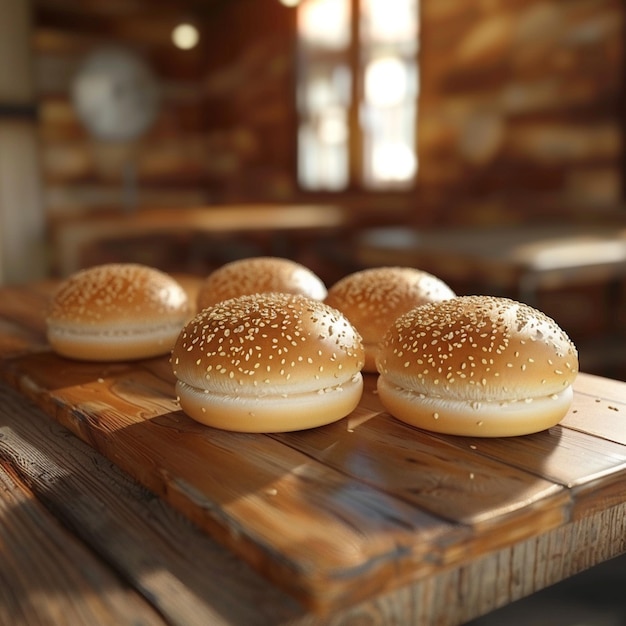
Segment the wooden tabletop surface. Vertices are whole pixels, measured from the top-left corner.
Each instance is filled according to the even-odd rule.
[[[535,435],[514,438],[482,439],[435,435],[402,424],[384,412],[375,393],[375,377],[367,374],[363,399],[353,414],[334,424],[309,431],[272,435],[229,433],[198,425],[178,410],[167,356],[133,363],[77,363],[54,355],[46,344],[43,316],[53,283],[0,288],[0,543],[4,549],[0,568],[0,624],[50,623],[129,624],[346,624],[350,623],[459,624],[626,551],[626,383],[584,374],[577,376],[573,406],[560,425]]]

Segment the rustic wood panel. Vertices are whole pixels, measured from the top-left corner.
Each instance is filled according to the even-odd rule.
[[[320,430],[279,435],[279,439],[328,465],[400,498],[452,521],[477,526],[541,501],[550,508],[555,506],[550,497],[562,491],[558,485],[495,461],[480,457],[468,447],[458,447],[448,441],[407,426],[381,411],[345,436],[346,424],[341,422]]]
[[[368,601],[323,617],[306,614],[289,598],[262,580],[237,560],[106,460],[11,390],[0,385],[0,454],[15,483],[23,480],[32,494],[61,522],[113,568],[172,624],[207,624],[239,626],[285,623],[302,626],[335,626],[362,622],[377,626],[393,623],[429,626],[457,625],[505,604],[626,550],[626,516],[623,504],[536,537],[469,562],[458,568],[451,568],[387,594],[376,591]],[[2,597],[23,596],[29,616],[43,606],[32,601],[35,581],[26,559],[18,560],[15,575],[6,579]],[[120,624],[134,613],[132,597],[128,610],[121,602]],[[68,563],[82,578],[83,560]],[[99,588],[99,595],[118,594],[115,587]],[[23,536],[33,543],[30,527],[23,529]],[[67,623],[51,616],[47,623]],[[11,613],[11,624],[18,624],[16,612]],[[39,525],[31,530],[40,536]]]
[[[581,395],[580,400],[580,408],[576,407],[568,413],[563,423],[569,427],[580,429],[606,439],[626,444],[626,395],[619,388],[620,382],[597,376],[585,378],[579,382]],[[593,420],[587,417],[591,411],[594,416]]]
[[[59,580],[52,584],[44,576],[52,565],[31,568],[36,580],[22,581],[23,598],[17,597],[16,585],[3,583],[1,591],[12,590],[12,602],[0,603],[0,623],[33,624],[39,622],[26,612],[64,610],[62,598],[69,596],[65,623],[120,624],[140,624],[215,625],[233,623],[259,626],[292,619],[303,611],[299,606],[209,539],[205,534],[101,456],[94,456],[91,448],[32,406],[27,420],[23,417],[22,397],[3,388],[0,412],[0,464],[7,468],[5,488],[10,477],[15,485],[7,488],[6,502],[20,489],[25,490],[15,498],[25,514],[0,509],[3,521],[0,530],[11,534],[10,552],[43,561],[61,559]],[[70,532],[92,548],[124,581],[125,592],[119,589],[122,582],[102,580],[102,586],[90,592],[87,586],[92,580],[82,580],[84,565],[98,572],[94,557],[74,547],[75,541]],[[98,614],[74,616],[80,593],[93,600],[86,605],[99,603],[106,608],[109,596],[118,600],[109,619],[102,608]],[[142,621],[140,612],[133,613],[132,607],[142,602],[129,591],[128,584],[163,616],[164,622],[149,614]],[[20,557],[15,564],[5,551],[0,568],[2,575],[8,574],[10,567],[20,571],[27,566]],[[51,537],[50,546],[33,545],[33,537],[41,537],[40,527]],[[32,593],[40,591],[53,602],[53,606],[33,601]],[[69,551],[48,555],[56,545],[70,545]],[[75,578],[65,574],[72,564],[77,564]],[[53,617],[37,616],[47,623],[55,623]],[[21,620],[16,603],[27,615]],[[252,601],[241,603],[243,594]],[[233,585],[226,589],[225,580]],[[60,524],[68,529],[62,533]]]
[[[137,206],[188,206],[206,203],[210,198],[207,187],[209,154],[207,150],[205,115],[203,111],[204,37],[196,49],[184,52],[176,49],[170,41],[171,30],[184,14],[184,10],[170,2],[160,2],[158,6],[138,3],[120,3],[106,9],[96,4],[69,5],[38,0],[34,8],[34,28],[32,43],[38,100],[42,172],[46,213],[51,221],[69,214],[104,209],[123,210],[131,204],[130,193]],[[129,142],[101,142],[91,138],[74,111],[71,101],[71,83],[85,56],[102,45],[119,44],[135,51],[150,65],[160,82],[161,107],[155,123],[140,140]],[[132,166],[138,188],[130,192],[125,187]]]
[[[4,431],[0,440],[0,541],[2,545],[2,560],[0,564],[0,623],[18,625],[54,623],[62,616],[66,623],[84,624],[89,623],[114,626],[131,622],[148,626],[164,626],[165,622],[153,608],[91,554],[87,548],[73,537],[37,500],[29,488],[15,473],[5,457],[6,445]],[[18,461],[24,463],[35,461],[35,457]]]
[[[418,138],[420,145],[422,191],[440,205],[447,203],[458,209],[446,215],[451,224],[461,219],[484,221],[522,220],[538,216],[544,211],[567,214],[576,206],[596,211],[599,206],[620,202],[622,124],[616,113],[623,90],[623,32],[625,16],[624,6],[615,0],[556,2],[523,1],[485,6],[456,0],[440,8],[436,2],[423,2],[420,56],[421,84]],[[612,76],[603,70],[611,65],[617,68]]]

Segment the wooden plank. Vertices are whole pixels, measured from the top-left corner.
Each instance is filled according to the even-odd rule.
[[[54,423],[11,390],[0,388],[0,456],[28,482],[33,494],[85,542],[125,577],[128,583],[147,596],[171,624],[253,625],[287,623],[299,626],[337,626],[348,623],[389,624],[458,625],[626,550],[625,504],[517,544],[476,558],[457,568],[446,569],[392,592],[375,591],[368,601],[323,617],[303,613],[289,598],[267,584],[227,552],[130,479],[109,462]],[[21,559],[0,592],[2,599],[15,592],[16,586],[26,585],[30,594],[34,580],[29,559]],[[125,604],[118,623],[129,623],[132,612]],[[30,626],[34,621],[20,622],[13,611],[10,621],[0,618],[0,622]],[[41,528],[22,529],[29,538],[31,530],[41,538]],[[79,570],[84,567],[81,559],[72,562]],[[0,571],[6,571],[6,563],[1,563]],[[74,598],[82,590],[74,587]],[[97,590],[102,596],[108,587]],[[51,618],[46,623],[59,623]]]
[[[88,219],[71,220],[57,225],[55,248],[61,274],[66,275],[80,267],[79,259],[81,250],[100,241],[111,239],[121,242],[138,236],[143,237],[158,235],[191,234],[217,238],[228,236],[256,235],[261,236],[316,236],[323,232],[335,232],[345,225],[346,217],[343,209],[334,205],[316,205],[306,204],[290,205],[262,204],[216,205],[173,209],[143,209],[130,214],[92,216]]]
[[[329,464],[337,465],[341,470],[415,503],[444,517],[468,524],[477,524],[504,512],[513,499],[521,507],[533,501],[555,491],[555,484],[576,490],[575,515],[583,515],[583,493],[586,507],[597,508],[598,504],[611,496],[626,474],[626,446],[559,425],[546,431],[522,437],[498,438],[448,437],[444,435],[431,435],[395,421],[388,417],[375,394],[375,376],[366,376],[364,397],[359,408],[347,421],[347,431],[354,433],[349,440],[331,432],[343,427],[337,424],[316,433],[315,437],[294,433],[278,436],[281,440]],[[597,414],[605,408],[595,403],[589,408],[586,397],[576,393],[571,411],[583,414],[589,423],[599,424],[603,419]],[[471,489],[437,500],[435,510],[428,500],[428,484],[438,484],[440,489],[454,491],[470,478]],[[510,465],[523,471],[518,475],[513,471],[509,476],[472,455],[486,456],[502,464]],[[520,487],[518,480],[528,481],[536,493],[528,493],[526,501],[517,501]],[[417,472],[418,482],[414,478],[421,459],[428,472]],[[439,473],[433,472],[432,457],[437,458]],[[375,475],[381,466],[385,469],[385,476]],[[441,438],[442,444],[434,444],[433,438]],[[487,507],[489,497],[493,497],[492,508]],[[492,481],[491,489],[486,488],[485,481]],[[376,463],[376,459],[386,459],[385,464]],[[582,374],[581,379],[585,385],[586,375]]]
[[[558,425],[548,430],[524,437],[490,439],[460,438],[454,443],[464,448],[470,447],[476,454],[484,455],[567,487],[572,495],[571,508],[572,520],[597,512],[620,502],[623,497],[623,485],[626,478],[626,446]],[[576,395],[573,404],[577,405],[578,399]]]
[[[6,459],[6,444],[3,436],[0,460],[0,544],[3,548],[0,563],[0,623],[16,626],[24,625],[57,623],[61,617],[68,624],[94,624],[115,626],[132,622],[145,625],[164,626],[165,622],[143,599],[131,590],[112,572],[94,557],[82,543],[74,538],[37,500]]]
[[[442,570],[425,579],[391,593],[377,595],[369,602],[337,615],[335,619],[330,619],[324,626],[340,626],[347,623],[360,623],[381,626],[385,624],[418,624],[422,626],[456,626],[520,599],[548,586],[626,551],[626,503],[528,539],[506,548],[469,559],[463,565]]]
[[[3,286],[0,301],[0,358],[24,352],[43,348],[48,349],[42,314],[46,307],[51,293],[54,288],[54,282],[42,282],[35,285]]]
[[[603,398],[617,401],[626,402],[626,398],[624,395],[624,382],[581,372],[578,375],[575,381],[575,389],[580,393],[588,395],[597,398]]]
[[[569,428],[573,428],[626,445],[626,395],[623,382],[585,374],[578,374],[575,384],[575,388],[577,392],[577,403],[561,423]]]
[[[588,434],[558,425],[541,432],[521,437],[501,438],[445,438],[453,445],[465,450],[471,450],[474,454],[483,455],[514,466],[534,475],[569,488],[578,486],[612,474],[622,474],[626,469],[626,447]],[[574,406],[578,405],[578,397],[575,395]]]
[[[88,446],[49,419],[15,392],[3,386],[0,390],[0,459],[29,484],[28,507],[40,507],[35,497],[58,518],[47,517],[39,525],[55,531],[60,521],[75,533],[164,615],[168,624],[195,625],[237,623],[251,626],[285,621],[300,614],[302,610],[293,600],[268,584],[231,554],[214,543],[202,532]],[[85,556],[71,552],[77,566],[89,561]],[[117,615],[118,623],[129,623],[129,616]],[[0,530],[12,519],[3,514]],[[39,550],[28,548],[27,553],[40,557]],[[109,587],[104,586],[97,591],[106,597]],[[226,588],[222,584],[225,577],[229,578],[230,586]],[[31,532],[31,527],[25,527],[24,534]],[[83,620],[75,623],[96,623]],[[28,568],[25,563],[18,567]]]
[[[40,333],[34,333],[24,329],[21,325],[0,318],[0,357],[10,356],[32,350],[33,346],[39,344],[45,347],[47,343]]]
[[[344,473],[452,521],[477,526],[490,520],[526,507],[558,493],[561,489],[558,485],[505,464],[481,457],[468,448],[458,447],[443,439],[404,424],[386,414],[381,414],[353,429],[349,436],[344,436],[346,425],[345,420],[320,429],[275,435],[275,438]]]
[[[0,317],[18,323],[22,328],[39,334],[43,338],[45,331],[44,314],[50,297],[55,288],[55,282],[41,282],[34,285],[2,286],[2,296],[0,300]]]

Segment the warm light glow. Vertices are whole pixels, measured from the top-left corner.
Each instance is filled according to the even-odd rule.
[[[309,0],[301,5],[298,10],[298,29],[301,37],[309,43],[321,46],[330,49],[341,49],[348,45],[350,37],[350,4],[345,0]]]
[[[397,142],[395,143],[388,143],[374,148],[373,153],[373,172],[376,179],[380,181],[403,181],[410,180],[415,174],[417,167],[415,155],[413,151],[405,144]]]
[[[318,125],[318,134],[320,141],[326,144],[336,144],[343,145],[347,141],[348,133],[344,111],[339,108],[332,109],[328,108],[320,118]]]
[[[407,92],[407,75],[405,66],[400,59],[393,57],[388,57],[375,60],[368,65],[365,74],[365,83],[366,97],[367,101],[377,107],[390,106],[402,103],[405,100]]]
[[[311,77],[306,96],[306,106],[312,111],[321,111],[333,104],[334,99],[332,86],[327,76]]]
[[[378,0],[362,0],[362,7],[363,15],[366,20],[366,37],[381,42],[415,41],[417,30],[417,4],[416,0]]]
[[[172,40],[175,46],[181,49],[186,50],[194,48],[198,44],[200,36],[197,28],[193,25],[189,23],[181,23],[176,26],[172,32]]]
[[[301,0],[279,0],[280,3],[287,7],[294,7],[298,5],[299,5]]]

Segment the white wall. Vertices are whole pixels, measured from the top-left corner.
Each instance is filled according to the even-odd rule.
[[[42,202],[38,144],[35,120],[19,116],[0,116],[0,284],[25,282],[45,276],[47,268],[45,249],[45,222]],[[13,106],[28,105],[34,102],[35,96],[31,41],[31,9],[29,0],[0,0],[0,100],[0,104]]]

